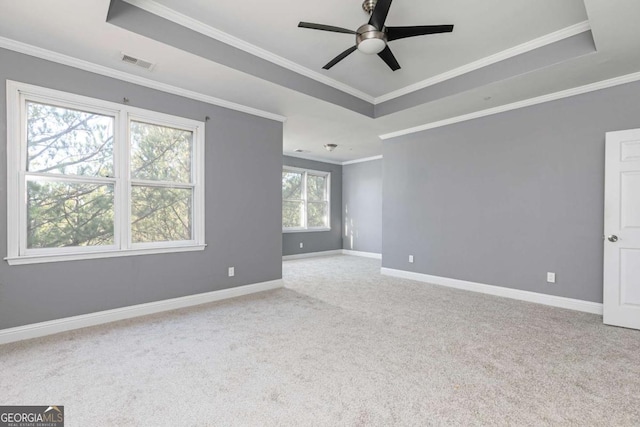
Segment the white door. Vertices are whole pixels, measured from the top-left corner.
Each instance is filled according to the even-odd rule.
[[[640,329],[640,129],[606,133],[605,187],[604,266],[603,322],[607,324],[629,328]]]

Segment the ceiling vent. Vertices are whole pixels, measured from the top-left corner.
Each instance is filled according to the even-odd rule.
[[[151,71],[155,65],[155,64],[145,60],[140,59],[124,53],[121,53],[121,60],[126,63],[138,66],[147,70]]]

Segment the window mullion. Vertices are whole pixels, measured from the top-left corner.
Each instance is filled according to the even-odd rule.
[[[303,226],[306,230],[308,227],[308,210],[307,183],[308,173],[304,171],[303,178],[303,203],[304,207],[303,218]]]
[[[69,175],[50,173],[29,172],[24,172],[25,180],[30,179],[36,181],[62,182],[87,184],[108,185],[114,185],[118,181],[114,178],[107,178],[79,175]]]
[[[27,147],[27,121],[26,100],[23,94],[18,95],[19,108],[18,115],[19,127],[18,134],[13,136],[19,138],[19,153],[18,157],[19,161],[19,178],[17,192],[17,202],[19,207],[18,218],[19,229],[18,232],[18,255],[24,255],[27,245],[27,213],[26,190]],[[11,227],[16,226],[12,224]]]
[[[116,210],[116,227],[119,244],[120,249],[131,249],[130,234],[130,188],[129,145],[129,118],[126,110],[122,110],[118,115],[116,119],[118,123],[117,139],[115,145],[116,157],[117,179],[116,184],[118,189],[117,193]]]
[[[194,189],[196,184],[190,183],[185,183],[165,181],[144,180],[136,179],[130,179],[131,186],[137,186],[160,187],[165,188],[188,189]]]

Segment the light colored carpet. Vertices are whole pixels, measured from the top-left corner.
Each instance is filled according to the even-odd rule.
[[[356,425],[640,425],[640,332],[604,326],[598,316],[380,276],[379,261],[345,256],[285,262],[284,269],[286,289],[70,332],[0,347],[0,404],[64,405],[68,426],[103,426]]]

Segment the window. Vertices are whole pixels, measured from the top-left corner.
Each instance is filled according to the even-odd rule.
[[[19,83],[7,82],[8,108],[8,263],[16,264],[204,249],[204,123]]]
[[[283,208],[283,231],[325,231],[330,229],[330,172],[325,172],[301,169],[284,166],[282,174]]]

